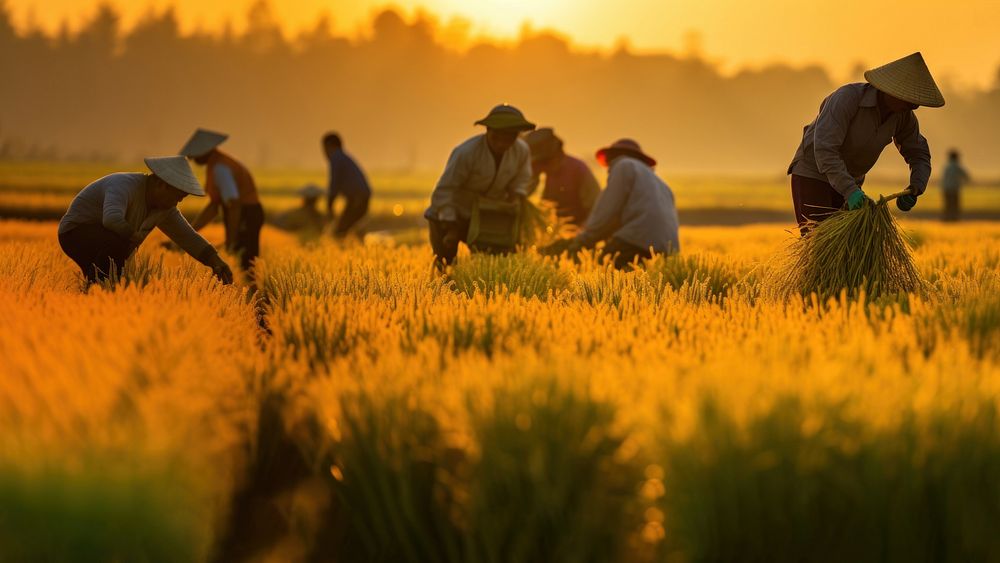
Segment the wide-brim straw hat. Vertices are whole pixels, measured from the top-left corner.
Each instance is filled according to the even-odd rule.
[[[143,159],[150,171],[169,185],[185,193],[196,196],[206,196],[205,192],[192,170],[185,156],[169,156],[165,157],[150,157]]]
[[[642,161],[652,168],[657,164],[656,160],[643,152],[640,146],[636,141],[627,138],[623,138],[606,147],[599,149],[596,153],[596,158],[601,165],[607,166],[614,157],[624,155],[631,156]]]
[[[298,195],[304,198],[318,198],[324,195],[326,193],[320,187],[315,184],[307,184],[301,188],[297,191]]]
[[[535,129],[535,124],[526,120],[522,112],[513,106],[506,104],[501,104],[493,108],[486,117],[475,122],[476,125],[482,125],[492,129],[509,130],[526,131]]]
[[[534,130],[527,134],[524,138],[531,151],[532,159],[536,161],[544,161],[558,156],[562,150],[563,142],[558,136],[556,136],[553,129],[547,127]]]
[[[199,128],[192,135],[179,153],[185,157],[196,158],[204,155],[224,142],[228,138],[227,134],[222,133]]]
[[[944,97],[933,78],[920,52],[916,52],[903,58],[865,72],[864,77],[873,86],[883,92],[901,100],[921,106],[932,107],[941,107],[945,105]]]

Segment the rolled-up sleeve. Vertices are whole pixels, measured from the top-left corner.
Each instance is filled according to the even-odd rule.
[[[164,234],[190,255],[200,262],[207,265],[212,257],[217,254],[216,250],[209,242],[196,232],[183,216],[178,209],[174,208],[167,213],[160,221],[157,226]]]
[[[107,229],[126,239],[132,238],[133,233],[133,229],[126,219],[126,212],[128,204],[129,196],[127,189],[121,185],[113,184],[107,187],[104,196],[102,215],[102,225]]]
[[[894,142],[898,150],[910,168],[910,186],[915,190],[917,195],[923,194],[929,181],[931,173],[931,157],[928,142],[919,131],[919,123],[913,112],[908,112],[900,122],[900,125],[894,138]]]
[[[825,175],[836,191],[846,198],[859,188],[854,178],[849,172],[841,153],[841,148],[847,135],[852,117],[857,111],[860,100],[854,92],[847,88],[841,88],[826,99],[815,122],[813,139],[815,159],[819,172]]]
[[[442,221],[456,221],[458,217],[455,201],[455,193],[468,181],[469,169],[459,148],[452,151],[445,168],[432,194],[431,201],[432,208],[436,211],[436,219]]]
[[[622,210],[628,198],[631,184],[634,180],[633,162],[623,161],[612,166],[609,172],[607,188],[599,195],[592,211],[585,222],[584,228],[577,236],[577,240],[585,247],[591,246],[611,235],[613,230],[618,227]]]

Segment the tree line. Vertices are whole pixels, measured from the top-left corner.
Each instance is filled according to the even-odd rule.
[[[267,0],[258,0],[248,9],[246,30],[182,31],[173,8],[151,13],[126,30],[115,7],[104,4],[76,31],[19,30],[13,25],[9,8],[0,3],[0,159],[64,159],[132,162],[142,155],[173,153],[197,125],[232,133],[231,149],[256,166],[321,167],[320,136],[329,129],[341,131],[348,149],[373,169],[434,170],[442,167],[453,145],[478,132],[471,124],[496,103],[512,102],[541,126],[552,126],[565,138],[568,151],[589,157],[595,148],[625,135],[635,138],[667,168],[682,172],[783,173],[805,125],[814,115],[822,98],[838,85],[824,68],[775,65],[725,74],[697,53],[637,54],[623,44],[608,52],[577,50],[566,37],[550,31],[525,30],[517,40],[502,44],[483,38],[459,50],[443,39],[448,31],[426,12],[407,17],[389,8],[374,15],[364,37],[350,38],[334,34],[329,17],[320,17],[311,29],[287,38]],[[949,103],[944,110],[920,111],[921,123],[938,161],[949,147],[960,147],[973,168],[995,168],[1000,120],[1000,75],[997,84],[983,91],[957,92],[942,85]]]

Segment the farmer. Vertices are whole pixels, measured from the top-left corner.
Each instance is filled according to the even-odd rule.
[[[192,225],[196,230],[200,230],[217,216],[221,205],[225,230],[225,247],[231,252],[240,256],[241,267],[249,273],[253,263],[259,254],[260,231],[264,221],[264,216],[253,177],[247,168],[230,155],[216,148],[227,139],[228,135],[198,128],[181,150],[180,154],[207,168],[205,188],[210,202],[196,218]]]
[[[145,163],[152,173],[119,173],[108,175],[86,186],[74,199],[59,224],[58,237],[62,249],[80,268],[89,283],[107,279],[113,272],[121,270],[126,260],[154,228],[158,228],[180,247],[197,260],[209,267],[224,284],[232,283],[232,272],[213,247],[193,229],[176,207],[187,195],[204,196],[204,192],[186,160],[179,156],[146,159]]]
[[[431,196],[431,203],[424,216],[428,220],[430,242],[438,264],[451,264],[456,256],[459,242],[467,240],[473,207],[477,198],[512,201],[523,200],[529,192],[532,178],[530,149],[518,134],[534,129],[535,125],[527,121],[521,111],[511,105],[503,104],[493,108],[488,115],[474,124],[486,126],[486,132],[468,139],[453,150],[447,162],[446,167]]]
[[[788,169],[791,176],[792,198],[796,220],[803,235],[808,231],[808,222],[823,220],[846,203],[847,209],[857,209],[868,199],[862,189],[866,173],[872,168],[883,150],[890,142],[894,142],[910,169],[909,192],[895,201],[901,211],[910,211],[926,188],[931,170],[928,142],[920,133],[918,121],[914,113],[919,106],[942,107],[945,101],[919,52],[863,73],[868,83],[855,83],[842,86],[824,100],[814,121],[805,127],[801,143]]]
[[[566,219],[568,223],[579,227],[583,225],[600,193],[600,186],[589,167],[581,160],[564,153],[562,141],[551,128],[542,128],[526,134],[525,140],[532,151],[533,190],[540,181],[541,174],[545,174],[545,181],[541,199],[554,204],[557,216]]]
[[[963,185],[971,181],[969,174],[960,163],[960,153],[954,149],[949,151],[948,162],[942,175],[941,184],[944,202],[942,220],[948,222],[954,222],[959,220],[960,210],[960,192]]]
[[[317,206],[318,201],[326,192],[314,184],[309,184],[298,190],[297,194],[302,197],[300,206],[285,211],[277,215],[273,221],[275,226],[283,230],[298,232],[314,239],[322,230],[325,222],[325,218]]]
[[[337,195],[343,195],[346,201],[345,206],[334,230],[334,235],[338,238],[344,238],[352,228],[364,217],[368,210],[371,190],[365,174],[353,158],[344,151],[342,140],[337,133],[329,132],[323,138],[323,150],[329,162],[329,183],[327,199],[327,215],[329,220],[333,221],[333,206]]]
[[[642,151],[638,143],[630,139],[622,139],[596,152],[598,162],[609,168],[607,187],[600,195],[582,230],[570,243],[568,248],[571,254],[583,248],[593,247],[598,241],[607,240],[601,255],[611,257],[616,268],[623,269],[638,261],[652,258],[652,252],[670,254],[680,250],[678,234],[679,222],[673,193],[667,184],[654,173],[656,161]]]

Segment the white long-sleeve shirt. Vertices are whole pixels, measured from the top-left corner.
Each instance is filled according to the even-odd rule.
[[[528,195],[532,181],[530,149],[525,141],[519,139],[504,153],[497,167],[484,133],[467,140],[453,150],[444,171],[431,196],[431,204],[425,213],[425,217],[432,220],[451,221],[470,218],[476,197],[504,200],[514,195]]]
[[[70,231],[76,226],[87,224],[100,225],[122,237],[140,244],[154,228],[158,228],[190,255],[203,262],[215,254],[215,248],[194,230],[176,207],[165,209],[149,209],[146,200],[146,186],[149,175],[138,173],[117,173],[103,177],[88,185],[75,197],[66,213],[61,219],[58,230],[60,234]]]
[[[657,176],[651,167],[633,157],[621,156],[613,161],[609,170],[607,187],[599,196],[577,240],[584,246],[588,247],[603,239],[616,238],[640,248],[662,253],[671,253],[680,251],[678,231],[679,222],[673,193],[667,184]]]

